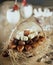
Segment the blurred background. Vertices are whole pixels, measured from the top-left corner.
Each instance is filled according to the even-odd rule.
[[[28,3],[35,5],[47,6],[53,6],[53,0],[27,0]],[[5,1],[15,1],[13,0],[0,0],[0,4],[1,3]],[[23,0],[18,0],[16,1],[21,2]]]

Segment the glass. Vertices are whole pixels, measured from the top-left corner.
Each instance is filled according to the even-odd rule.
[[[7,42],[6,41],[7,47],[10,41],[11,39],[12,41],[13,37],[15,37],[18,31],[23,31],[27,29],[33,29],[39,31],[37,32],[42,31],[42,35],[45,36],[44,33],[43,29],[42,28],[36,21],[34,17],[32,17],[30,18],[25,20],[21,20],[23,21],[13,29]],[[10,57],[11,60],[13,65],[23,64],[22,65],[26,63],[24,62],[28,63],[28,59],[27,59],[25,54],[22,52],[20,53],[16,51],[14,51],[10,49],[9,51]],[[38,29],[37,30],[37,28],[38,28]],[[7,43],[8,43],[8,44],[7,45]],[[6,48],[6,47],[5,46],[5,48]]]

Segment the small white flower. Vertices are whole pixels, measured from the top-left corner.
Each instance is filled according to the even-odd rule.
[[[21,35],[21,40],[24,40],[24,35]]]
[[[18,31],[16,37],[18,39],[22,38],[20,39],[23,40],[24,33],[22,32],[24,31]]]
[[[19,41],[20,38],[20,35],[16,35],[16,37]]]
[[[34,34],[30,34],[27,36],[31,39],[35,37],[35,35]]]
[[[28,41],[28,37],[26,36],[25,35],[23,39],[25,40],[23,41]]]
[[[33,33],[28,35],[29,38],[31,39],[35,37],[36,35],[37,37],[37,32],[35,32]]]

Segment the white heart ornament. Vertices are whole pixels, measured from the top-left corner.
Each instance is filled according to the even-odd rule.
[[[28,18],[32,15],[33,11],[33,9],[31,5],[26,5],[28,6],[23,6],[21,10],[22,15],[24,18]]]
[[[14,10],[10,9],[7,11],[7,18],[8,22],[12,24],[16,24],[20,19],[20,14],[19,10],[12,11]]]

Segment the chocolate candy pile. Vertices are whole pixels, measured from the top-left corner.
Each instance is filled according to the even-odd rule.
[[[32,49],[37,47],[40,43],[41,42],[45,39],[44,38],[43,36],[38,36],[40,37],[36,36],[32,39],[28,39],[28,41],[19,40],[16,38],[12,38],[14,39],[10,41],[12,42],[10,42],[8,48],[11,49],[17,50],[19,52],[26,51],[30,51]]]

